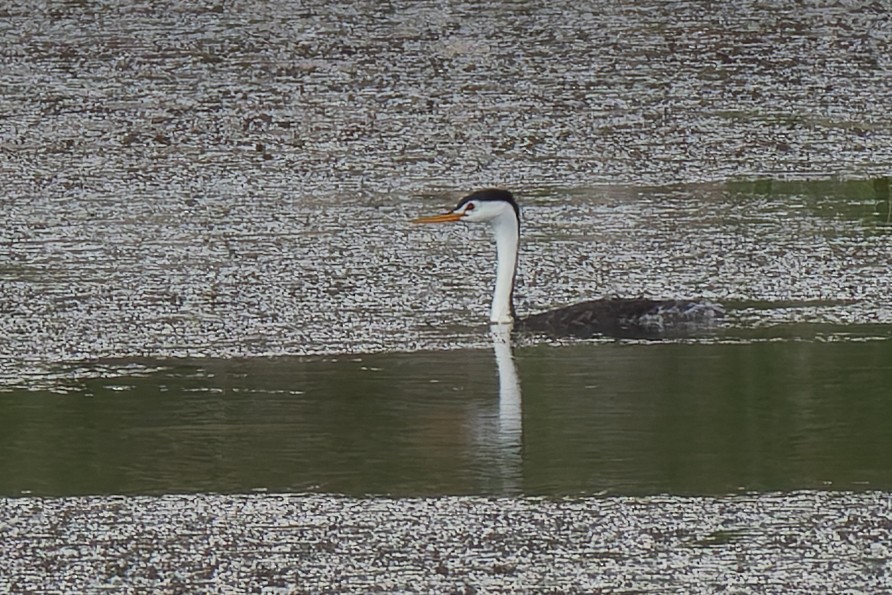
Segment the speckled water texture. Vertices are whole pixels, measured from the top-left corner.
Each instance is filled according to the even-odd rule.
[[[108,357],[242,356],[480,347],[492,272],[492,250],[481,229],[417,230],[407,223],[412,217],[446,207],[465,190],[486,185],[513,187],[526,207],[518,295],[522,313],[601,295],[702,296],[720,300],[842,300],[846,305],[807,315],[835,323],[890,323],[887,274],[892,241],[880,224],[888,206],[869,187],[892,167],[892,32],[888,7],[881,3],[628,3],[376,3],[45,3],[4,4],[0,26],[0,160],[3,215],[0,234],[0,382],[21,386],[60,373],[55,364]],[[804,186],[765,196],[726,184],[729,179],[867,179],[865,191]],[[790,320],[786,312],[770,309],[751,324]]]
[[[351,499],[317,495],[169,496],[158,498],[78,498],[35,500],[0,500],[0,590],[18,592],[261,592],[266,593],[377,592],[474,593],[482,592],[725,593],[884,593],[892,584],[892,499],[885,493],[793,493],[737,496],[719,500],[675,497],[550,500],[505,498]]]
[[[52,389],[86,377],[150,374],[156,361],[172,357],[215,358],[489,348],[484,322],[492,272],[492,249],[482,229],[412,229],[410,218],[441,210],[470,188],[498,185],[515,189],[526,209],[517,301],[522,313],[599,295],[701,296],[732,304],[726,340],[811,336],[832,340],[888,339],[891,318],[888,264],[892,258],[888,177],[892,168],[892,14],[887,2],[393,2],[12,2],[0,6],[0,383],[4,390]],[[0,500],[0,591],[28,592],[598,591],[610,592],[875,593],[892,591],[889,493],[805,493],[709,498],[646,497],[353,499],[335,496],[211,495]]]

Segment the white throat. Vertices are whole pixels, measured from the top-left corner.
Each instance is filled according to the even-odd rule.
[[[517,262],[519,242],[519,228],[517,219],[513,209],[507,208],[504,213],[491,220],[491,224],[496,241],[497,251],[497,263],[496,280],[491,309],[490,321],[494,324],[512,324],[514,320],[513,297],[513,291]]]

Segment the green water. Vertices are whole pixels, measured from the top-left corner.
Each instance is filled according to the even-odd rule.
[[[892,340],[783,341],[737,344],[717,343],[583,344],[562,347],[532,346],[515,349],[518,394],[505,394],[513,370],[499,370],[492,350],[376,354],[359,357],[260,359],[201,362],[155,362],[161,369],[130,377],[80,381],[70,385],[68,394],[22,392],[0,395],[0,492],[4,495],[280,491],[316,491],[355,494],[431,495],[444,494],[648,494],[652,493],[719,494],[741,490],[892,489]]]

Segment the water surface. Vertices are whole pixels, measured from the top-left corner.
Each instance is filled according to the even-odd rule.
[[[847,302],[841,307],[793,311],[793,315],[845,323],[890,323],[884,263],[890,262],[888,178],[892,162],[892,37],[887,12],[870,3],[737,3],[704,7],[700,2],[559,4],[434,2],[323,4],[253,2],[217,7],[170,1],[161,8],[132,1],[98,5],[70,1],[38,7],[13,3],[1,10],[0,159],[3,216],[0,225],[0,385],[33,386],[55,376],[54,364],[103,358],[235,357],[483,347],[487,342],[463,326],[481,320],[491,281],[491,251],[480,230],[417,230],[406,223],[419,214],[444,207],[472,188],[499,184],[517,191],[526,213],[518,295],[522,312],[604,295],[703,296],[719,300]],[[789,309],[768,308],[744,319],[750,326],[789,322]]]
[[[136,217],[128,221],[115,220],[121,203],[108,203],[106,215],[84,218],[75,203],[47,213],[29,205],[4,222],[16,239],[5,245],[1,267],[4,316],[0,320],[0,385],[30,387],[50,384],[73,368],[57,369],[55,364],[138,357],[239,357],[480,348],[488,346],[485,323],[493,280],[494,250],[487,228],[469,226],[413,227],[409,218],[450,207],[456,196],[446,194],[425,200],[349,197],[334,204],[293,199],[289,204],[235,199],[226,214],[187,208],[177,220]],[[892,325],[887,264],[892,261],[892,229],[888,224],[888,183],[886,179],[837,183],[757,183],[556,189],[520,193],[524,221],[516,297],[520,314],[600,296],[706,297],[729,305],[726,333],[786,337],[786,325],[808,322],[845,334],[844,325]],[[137,201],[134,209],[151,206]]]
[[[0,546],[0,591],[313,591],[538,589],[679,592],[732,589],[757,592],[890,591],[889,409],[892,122],[892,31],[887,8],[878,2],[588,3],[475,2],[197,3],[5,2],[0,11],[0,496]],[[417,229],[408,220],[446,207],[472,188],[494,185],[515,189],[525,210],[517,308],[524,313],[597,296],[706,297],[728,305],[726,326],[698,339],[652,343],[554,343],[524,338],[495,346],[483,324],[492,281],[492,247],[483,228]]]
[[[892,340],[764,341],[737,344],[691,343],[615,343],[522,347],[516,350],[516,376],[510,357],[498,360],[492,349],[380,354],[353,356],[148,363],[135,375],[70,382],[65,393],[6,394],[0,401],[0,489],[5,495],[280,491],[323,491],[357,495],[516,494],[706,494],[807,489],[892,489],[892,436],[887,423],[892,411],[888,388],[892,379]]]
[[[324,495],[168,495],[160,497],[44,499],[0,500],[6,531],[0,547],[0,586],[13,591],[42,590],[51,571],[53,589],[71,591],[163,590],[313,592],[333,590],[362,593],[384,589],[397,592],[516,591],[622,591],[673,593],[731,590],[744,593],[811,593],[832,590],[879,593],[888,591],[892,501],[882,493],[804,493],[748,495],[724,498],[634,497],[556,499],[459,497],[354,499]]]

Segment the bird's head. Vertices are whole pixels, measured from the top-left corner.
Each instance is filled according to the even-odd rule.
[[[485,189],[473,193],[462,198],[454,209],[442,214],[415,219],[413,223],[440,223],[460,221],[467,222],[485,222],[494,223],[512,215],[515,220],[519,221],[519,208],[513,196],[509,191],[500,189]]]

